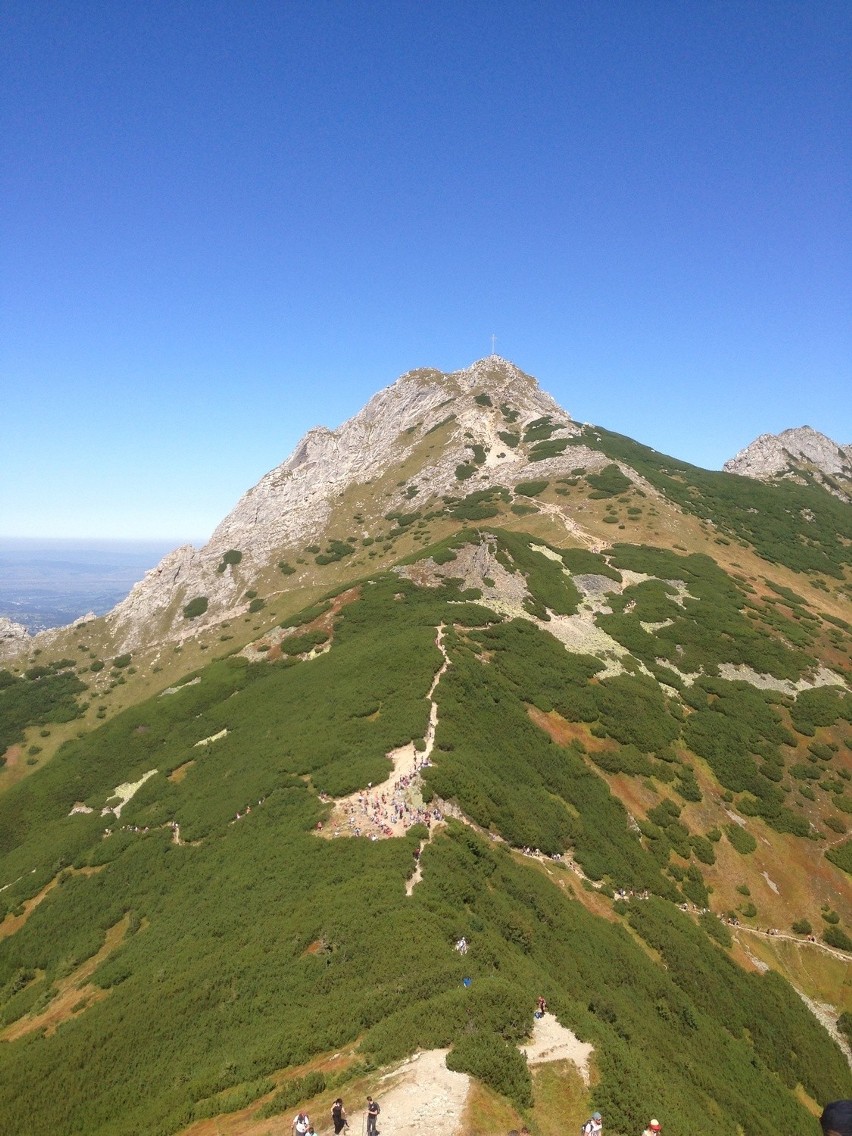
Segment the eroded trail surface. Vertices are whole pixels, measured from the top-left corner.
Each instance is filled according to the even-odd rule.
[[[446,1066],[447,1050],[440,1049],[418,1053],[382,1078],[382,1083],[376,1095],[382,1109],[379,1121],[379,1131],[384,1128],[395,1136],[455,1136],[462,1133],[462,1120],[471,1079],[466,1075],[450,1071]],[[593,1053],[593,1047],[580,1041],[572,1032],[561,1025],[553,1014],[548,1013],[534,1021],[531,1041],[520,1047],[531,1066],[567,1060],[576,1064],[585,1084],[589,1085],[589,1061]],[[351,1130],[360,1135],[362,1117],[357,1113],[351,1120]]]
[[[413,742],[387,754],[393,765],[392,771],[384,782],[336,800],[329,820],[318,834],[326,837],[349,836],[365,836],[374,839],[404,835],[408,828],[418,823],[429,825],[442,821],[449,807],[435,800],[426,807],[422,795],[421,771],[429,765],[438,722],[438,706],[434,696],[438,685],[450,662],[444,643],[445,624],[440,624],[436,632],[436,645],[442,653],[443,661],[426,696],[430,703],[429,719],[422,749],[418,750]]]
[[[592,1045],[579,1040],[573,1032],[561,1025],[553,1014],[545,1013],[541,1018],[535,1019],[531,1042],[520,1047],[530,1066],[563,1060],[568,1060],[576,1065],[586,1086],[590,1083],[589,1062],[594,1050]]]
[[[382,1078],[383,1085],[375,1094],[382,1110],[379,1120],[379,1131],[393,1132],[393,1136],[451,1136],[461,1130],[461,1119],[470,1086],[470,1079],[467,1075],[451,1071],[446,1066],[445,1060],[448,1050],[441,1049],[417,1053],[404,1063]],[[361,1131],[361,1117],[356,1115],[350,1122],[352,1131],[358,1136]]]

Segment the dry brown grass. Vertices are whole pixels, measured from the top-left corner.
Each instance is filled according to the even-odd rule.
[[[38,894],[26,901],[24,905],[24,911],[19,915],[7,915],[0,923],[0,939],[4,939],[16,933],[27,921],[33,912],[46,897],[58,884],[59,876],[56,876],[45,885]],[[66,869],[68,874],[90,876],[102,870],[103,865],[95,867],[85,867],[78,869]]]
[[[473,1079],[458,1129],[467,1136],[502,1136],[506,1133],[513,1130],[519,1131],[524,1125],[523,1119],[508,1101]]]
[[[61,1023],[82,1012],[94,1003],[107,997],[109,991],[90,984],[88,980],[98,967],[122,942],[129,928],[130,916],[126,915],[108,931],[103,945],[97,953],[86,960],[69,975],[55,982],[54,986],[57,992],[47,1008],[39,1014],[25,1016],[7,1027],[0,1034],[0,1039],[13,1041],[27,1034],[43,1028],[48,1036],[52,1034]]]

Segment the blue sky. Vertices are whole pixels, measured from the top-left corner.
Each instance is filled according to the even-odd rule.
[[[5,0],[0,34],[4,107],[0,227],[2,254],[0,536],[205,538],[246,489],[286,457],[302,433],[317,422],[335,427],[402,372],[421,365],[455,370],[496,349],[536,377],[574,417],[606,426],[713,469],[759,434],[807,423],[843,442],[852,442],[851,209],[852,7],[844,2],[441,2],[84,2]]]

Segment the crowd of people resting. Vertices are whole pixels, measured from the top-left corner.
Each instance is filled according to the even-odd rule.
[[[372,838],[391,837],[417,824],[423,824],[428,827],[443,820],[446,812],[446,807],[427,806],[422,800],[421,791],[420,771],[429,765],[428,757],[416,762],[413,770],[374,790],[370,786],[342,805],[349,835],[360,836],[364,835]],[[322,830],[322,822],[317,827]]]

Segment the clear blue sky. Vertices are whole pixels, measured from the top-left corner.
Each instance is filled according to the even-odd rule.
[[[0,334],[0,536],[203,538],[260,475],[281,462],[311,424],[337,425],[400,373],[423,364],[455,370],[488,353],[492,331],[500,353],[535,375],[574,417],[612,428],[697,464],[715,468],[758,434],[807,423],[843,442],[852,442],[851,220],[852,5],[841,2],[606,2],[422,2],[151,0],[141,3],[5,0],[0,31],[4,116],[0,212],[2,307]]]

